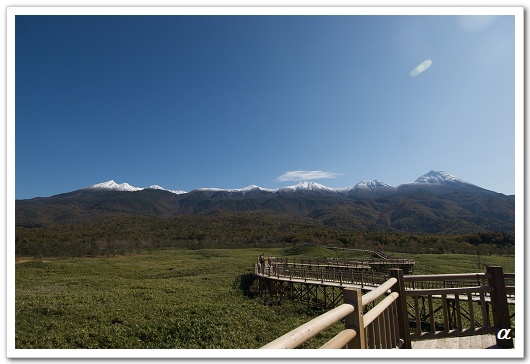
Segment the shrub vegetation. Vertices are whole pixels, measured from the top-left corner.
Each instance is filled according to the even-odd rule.
[[[187,348],[258,348],[322,313],[301,303],[285,301],[280,305],[269,306],[257,295],[252,273],[254,264],[258,255],[278,256],[291,255],[305,257],[344,256],[352,252],[297,245],[286,248],[209,249],[171,248],[139,251],[114,257],[42,258],[18,259],[15,272],[15,342],[17,348],[153,348],[164,349]],[[416,273],[448,273],[485,271],[478,268],[479,263],[502,265],[506,271],[514,271],[514,257],[486,256],[452,254],[410,254],[406,256],[416,260]],[[318,347],[343,328],[343,324],[338,323],[324,333],[304,344],[305,348]]]

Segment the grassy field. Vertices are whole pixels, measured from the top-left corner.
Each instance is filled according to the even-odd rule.
[[[305,257],[339,256],[347,253],[312,247],[303,247],[299,249],[224,249],[196,250],[178,249],[156,250],[150,253],[110,258],[52,259],[44,261],[30,259],[17,263],[15,272],[16,286],[15,340],[17,348],[235,348],[257,348],[319,315],[322,311],[309,309],[302,303],[286,302],[281,305],[267,306],[261,298],[244,295],[251,281],[254,262],[260,253],[275,256],[291,255]],[[479,257],[475,255],[412,255],[407,256],[416,260],[415,274],[470,272],[484,272],[485,268],[478,269],[481,264],[500,265],[508,272],[514,272],[514,257]],[[344,327],[338,323],[325,333],[309,341],[304,347],[315,347],[326,341]]]

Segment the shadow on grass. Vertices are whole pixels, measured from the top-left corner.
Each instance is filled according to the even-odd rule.
[[[238,288],[242,291],[244,295],[250,298],[253,298],[259,295],[259,291],[258,280],[254,274],[250,273],[248,274],[242,275],[235,279],[234,284],[234,288]]]

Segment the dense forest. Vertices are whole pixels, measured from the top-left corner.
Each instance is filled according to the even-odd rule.
[[[502,232],[489,232],[485,231],[463,234],[429,234],[374,230],[355,230],[326,225],[321,221],[306,217],[276,214],[261,211],[241,213],[224,211],[218,211],[206,215],[154,216],[124,216],[114,215],[104,219],[58,223],[33,226],[16,226],[16,256],[53,257],[113,256],[169,247],[184,247],[192,249],[217,248],[278,247],[304,243],[312,243],[342,247],[370,249],[392,252],[437,253],[466,253],[512,255],[515,251],[515,238],[513,234]]]

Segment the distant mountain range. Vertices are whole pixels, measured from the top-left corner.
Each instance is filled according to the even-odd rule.
[[[258,191],[272,193],[285,193],[305,191],[311,191],[321,193],[325,193],[352,194],[356,191],[395,190],[399,187],[409,185],[420,184],[454,186],[458,185],[463,186],[473,186],[473,185],[448,173],[441,171],[432,171],[420,177],[414,182],[394,187],[378,180],[368,181],[363,181],[352,187],[336,188],[330,188],[315,182],[301,182],[295,185],[276,189],[268,189],[253,185],[238,189],[200,188],[192,191],[201,191],[222,192],[244,194]],[[118,184],[113,180],[104,182],[87,187],[87,189],[109,190],[122,191],[137,191],[151,189],[164,190],[176,194],[186,194],[186,191],[174,190],[169,190],[157,185],[153,185],[145,188],[135,187],[127,183]]]
[[[315,219],[327,226],[342,229],[398,231],[428,233],[464,233],[482,231],[498,231],[515,233],[515,195],[509,196],[484,189],[441,171],[431,171],[412,182],[394,187],[379,181],[361,182],[352,187],[332,188],[313,182],[302,182],[295,185],[276,189],[268,189],[253,185],[240,189],[199,188],[189,192],[168,190],[156,185],[140,188],[124,183],[119,184],[113,181],[104,182],[82,189],[49,197],[16,201],[16,226],[36,226],[66,222],[84,221],[104,216],[127,215],[172,216],[198,214],[205,215],[225,211],[243,213],[257,211]]]

